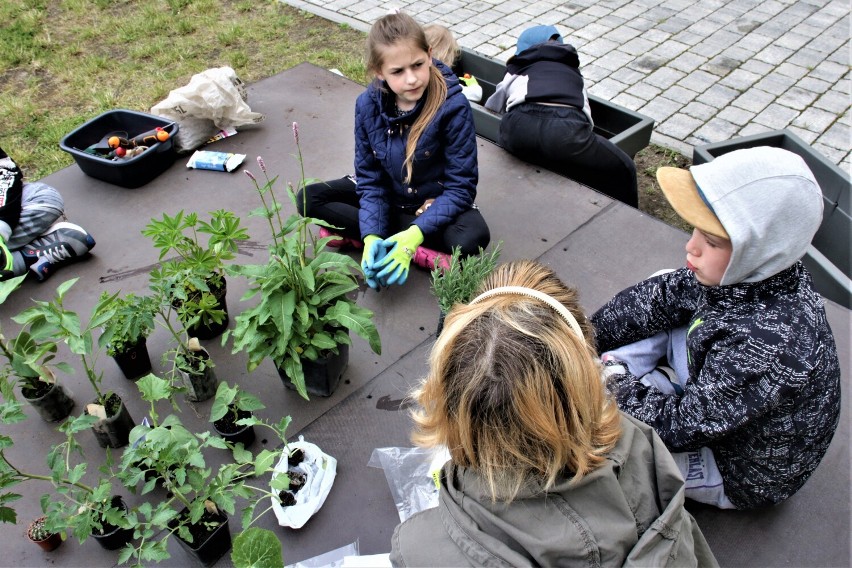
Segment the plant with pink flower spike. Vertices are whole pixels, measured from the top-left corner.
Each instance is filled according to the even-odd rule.
[[[270,176],[262,159],[257,157],[264,183],[246,169],[263,205],[250,213],[267,219],[271,234],[268,260],[262,264],[229,265],[227,269],[228,274],[247,277],[250,290],[243,296],[244,300],[260,295],[260,302],[236,316],[234,329],[225,332],[223,344],[232,338],[234,354],[243,350],[248,356],[247,370],[253,371],[266,359],[271,359],[281,373],[286,374],[300,395],[307,399],[303,363],[339,353],[340,345],[351,345],[349,332],[353,332],[366,340],[376,354],[381,352],[381,344],[371,311],[357,305],[351,294],[359,288],[360,265],[351,257],[326,248],[329,238],[316,239],[310,229],[310,225],[331,226],[323,221],[294,213],[285,219],[282,215],[283,205],[274,192],[279,176]],[[288,182],[286,190],[294,209],[296,205],[296,192],[307,185],[299,139],[298,123],[293,122],[293,132],[300,172],[298,187]]]

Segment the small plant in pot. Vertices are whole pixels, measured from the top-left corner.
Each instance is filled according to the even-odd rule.
[[[59,547],[63,541],[61,533],[51,531],[47,529],[46,524],[47,522],[46,517],[42,516],[31,522],[27,530],[27,535],[30,540],[38,545],[45,551],[52,551]]]
[[[230,388],[224,381],[218,384],[216,396],[210,414],[210,419],[217,434],[230,443],[242,443],[244,447],[250,446],[255,440],[254,424],[259,423],[252,413],[265,407],[256,396],[240,389],[236,385]]]
[[[196,402],[207,400],[215,395],[218,380],[215,373],[214,364],[207,350],[203,348],[197,338],[190,336],[188,326],[180,319],[179,310],[172,301],[174,282],[164,270],[154,270],[151,275],[149,285],[154,299],[155,323],[165,329],[171,339],[172,347],[163,354],[163,364],[168,368],[167,375],[175,385],[181,384],[186,400]]]
[[[0,351],[4,359],[0,371],[0,394],[7,400],[15,400],[15,386],[19,387],[22,395],[38,413],[42,419],[50,422],[63,420],[70,414],[74,406],[74,402],[70,394],[64,386],[57,382],[55,369],[71,373],[71,367],[66,363],[53,361],[58,349],[56,343],[50,339],[36,340],[25,327],[9,340],[0,332]],[[22,275],[11,280],[0,282],[0,305],[4,302],[10,293],[17,289],[26,275]]]
[[[40,531],[64,536],[66,530],[70,530],[82,543],[90,536],[96,538],[101,545],[109,549],[119,548],[128,542],[132,536],[127,515],[127,507],[119,496],[113,494],[110,480],[113,476],[109,455],[106,463],[101,469],[102,475],[95,485],[86,485],[81,480],[85,476],[87,466],[80,447],[75,438],[75,434],[90,427],[95,418],[84,415],[65,421],[59,429],[67,436],[65,442],[53,446],[48,454],[47,464],[50,469],[50,475],[30,472],[9,461],[5,451],[13,445],[11,438],[0,435],[0,495],[0,521],[16,523],[16,512],[7,504],[20,496],[10,492],[15,485],[27,481],[49,482],[54,487],[52,491],[43,495],[39,501],[45,515],[39,524]],[[0,407],[0,423],[5,424],[20,422],[26,418],[17,401],[6,401]]]
[[[270,178],[262,159],[257,160],[266,181],[262,186],[247,169],[263,205],[250,214],[266,218],[271,234],[267,260],[260,264],[228,265],[227,274],[245,277],[250,285],[242,300],[259,296],[259,301],[236,317],[234,328],[223,335],[223,345],[232,336],[234,353],[242,351],[248,355],[247,370],[252,371],[268,358],[274,363],[285,385],[291,385],[306,400],[309,392],[327,396],[333,392],[347,363],[351,331],[365,339],[375,353],[381,354],[381,342],[370,311],[359,306],[350,295],[359,288],[360,265],[353,258],[325,248],[331,237],[316,239],[310,229],[311,224],[330,226],[323,221],[294,214],[284,219],[282,215],[283,204],[276,195],[274,189],[278,176]],[[298,139],[298,128],[293,123],[299,164],[302,169],[300,188],[306,185]],[[294,209],[296,204],[295,190],[289,183],[286,190]],[[318,380],[318,387],[312,390],[305,378]]]
[[[255,455],[241,444],[231,445],[208,431],[197,433],[190,432],[173,413],[161,419],[157,411],[157,402],[173,399],[173,387],[169,381],[151,374],[136,382],[144,401],[150,402],[149,421],[136,427],[131,434],[131,444],[124,452],[118,477],[127,488],[133,490],[142,482],[142,495],[154,490],[157,480],[148,478],[147,471],[154,470],[168,492],[167,496],[155,504],[138,506],[135,529],[142,537],[133,550],[124,549],[119,558],[119,564],[133,558],[137,564],[168,558],[167,541],[172,535],[177,536],[180,544],[203,564],[211,565],[232,546],[228,519],[237,514],[237,501],[244,505],[240,512],[243,528],[247,528],[256,520],[255,509],[260,500],[269,496],[270,491],[251,485],[250,480],[270,472],[276,452],[263,449]],[[234,458],[216,468],[209,466],[204,457],[206,448],[231,449]],[[270,427],[283,444],[290,419],[286,417],[278,424],[257,423]]]
[[[159,259],[162,263],[158,277],[171,283],[169,290],[170,300],[176,308],[178,316],[191,335],[203,339],[210,339],[221,334],[228,325],[228,318],[226,298],[225,261],[235,258],[239,242],[249,239],[246,230],[240,226],[240,219],[232,212],[222,209],[210,213],[210,221],[201,220],[197,213],[186,213],[182,210],[172,216],[164,213],[161,219],[152,219],[141,233],[150,238],[159,252]],[[176,254],[175,258],[164,261],[168,254]],[[202,235],[207,235],[206,244],[202,239]]]
[[[66,442],[53,446],[47,458],[47,463],[51,470],[51,480],[55,488],[54,493],[42,495],[41,506],[48,519],[49,526],[67,528],[82,543],[92,536],[104,549],[115,550],[124,546],[132,539],[133,534],[129,518],[129,508],[121,496],[115,493],[112,482],[115,476],[111,454],[107,452],[107,458],[94,485],[86,485],[79,481],[86,474],[87,464],[82,452],[82,448],[75,438],[76,434],[91,427],[96,417],[83,415],[64,422],[60,430],[66,434]],[[79,463],[74,463],[74,455],[79,456]]]
[[[106,339],[102,334],[99,343],[94,341],[93,330],[102,329],[114,314],[112,304],[116,295],[101,297],[93,308],[87,325],[83,326],[78,315],[65,306],[66,294],[79,278],[74,278],[59,285],[55,297],[50,301],[36,301],[34,305],[12,319],[20,324],[28,326],[34,339],[38,341],[54,340],[64,342],[72,353],[79,358],[85,374],[95,394],[95,399],[86,406],[85,412],[99,419],[91,427],[99,444],[103,447],[117,448],[126,445],[129,432],[133,425],[133,420],[117,392],[102,389],[103,373],[97,370],[98,356],[105,347]]]
[[[123,296],[112,296],[112,307],[114,314],[104,327],[104,338],[107,354],[114,359],[127,379],[135,380],[151,372],[152,368],[146,340],[154,330],[156,307],[154,298],[130,293]],[[110,295],[104,291],[100,299],[105,302],[109,301]]]
[[[490,251],[486,252],[480,248],[479,254],[463,258],[458,247],[453,250],[448,269],[435,268],[431,273],[432,281],[431,289],[438,302],[440,313],[437,335],[441,333],[445,316],[455,304],[469,302],[484,280],[495,269],[500,255],[502,242],[498,242]]]

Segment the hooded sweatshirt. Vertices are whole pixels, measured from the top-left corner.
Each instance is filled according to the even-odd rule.
[[[779,503],[794,494],[808,479],[824,456],[838,423],[840,411],[840,369],[834,338],[826,317],[822,299],[814,289],[811,277],[800,260],[820,223],[822,211],[822,193],[802,159],[793,153],[775,148],[741,150],[724,156],[726,167],[711,167],[716,161],[690,169],[706,201],[721,222],[732,242],[731,259],[719,286],[704,286],[685,268],[648,279],[617,294],[591,317],[600,353],[667,331],[687,325],[688,378],[682,394],[666,395],[628,372],[610,377],[608,384],[622,410],[651,425],[673,452],[710,447],[722,474],[725,494],[737,508],[755,508]]]
[[[530,482],[510,504],[492,502],[484,480],[473,470],[447,463],[442,470],[439,506],[414,515],[396,528],[392,540],[391,563],[399,566],[716,566],[716,561],[694,519],[684,508],[684,484],[676,465],[658,436],[647,426],[623,414],[621,437],[603,465],[572,485],[568,474],[545,492],[537,482]]]

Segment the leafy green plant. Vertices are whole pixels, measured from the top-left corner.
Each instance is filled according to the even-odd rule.
[[[284,566],[281,544],[279,537],[271,531],[255,527],[249,527],[234,538],[231,559],[236,568],[253,568],[257,567],[276,568]]]
[[[259,423],[256,418],[248,418],[240,419],[239,416],[240,411],[250,413],[265,408],[261,401],[254,395],[241,389],[237,386],[231,387],[225,382],[221,382],[218,386],[216,395],[210,413],[210,422],[215,422],[225,417],[229,414],[235,423],[239,425],[253,425]]]
[[[159,252],[160,267],[153,272],[152,278],[161,281],[176,309],[178,317],[186,326],[218,324],[224,321],[225,313],[218,305],[217,295],[225,291],[224,273],[225,261],[234,259],[240,241],[248,240],[248,233],[240,225],[240,218],[233,212],[221,209],[210,213],[210,221],[201,220],[197,213],[185,213],[182,209],[173,216],[163,213],[162,219],[152,219],[141,233],[150,238]],[[163,261],[171,253],[177,257]],[[206,243],[201,235],[207,235]]]
[[[222,338],[223,346],[232,335],[234,353],[242,351],[248,355],[247,370],[252,371],[267,358],[286,374],[302,397],[308,398],[304,379],[303,360],[314,361],[328,353],[337,353],[340,345],[351,344],[349,330],[365,339],[376,354],[381,352],[380,337],[372,320],[373,312],[359,306],[348,294],[358,289],[357,275],[361,273],[359,264],[349,256],[325,249],[330,237],[316,239],[310,229],[310,224],[332,227],[326,222],[294,213],[286,219],[282,218],[283,203],[276,197],[274,189],[278,176],[270,178],[262,159],[258,157],[258,164],[266,180],[262,186],[253,174],[246,170],[260,197],[263,206],[250,213],[267,219],[272,236],[268,258],[264,264],[228,265],[226,273],[246,277],[250,288],[242,299],[247,300],[259,294],[259,302],[236,317],[234,329],[226,331]],[[298,160],[301,171],[300,189],[307,184],[298,136],[298,125],[294,123],[293,128]],[[286,190],[292,204],[296,205],[295,189],[289,183]]]
[[[65,304],[66,294],[79,278],[74,278],[60,284],[53,299],[49,301],[34,301],[35,305],[28,308],[12,318],[17,323],[28,328],[33,341],[63,341],[73,354],[78,356],[88,380],[96,396],[96,406],[101,406],[104,410],[104,417],[113,415],[117,410],[113,393],[102,390],[103,374],[96,369],[98,356],[105,347],[106,338],[101,336],[98,343],[94,342],[93,331],[102,328],[115,315],[111,305],[117,295],[101,297],[92,310],[88,323],[84,327],[77,313],[67,308]],[[107,402],[111,402],[111,408],[107,407]]]
[[[155,327],[156,302],[152,296],[141,296],[131,293],[124,295],[112,297],[113,317],[105,324],[102,339],[106,344],[106,351],[109,356],[113,356],[134,346],[141,340],[150,336]],[[109,302],[111,297],[106,291],[101,294],[101,302]]]
[[[49,535],[70,530],[82,543],[96,531],[101,531],[107,523],[118,528],[130,526],[127,517],[113,502],[111,462],[109,456],[95,485],[88,485],[82,482],[87,470],[87,462],[74,436],[79,432],[89,428],[98,419],[92,416],[83,415],[66,421],[59,429],[66,435],[65,441],[52,447],[47,456],[47,464],[50,474],[28,472],[9,461],[6,451],[14,445],[11,437],[0,434],[0,522],[15,523],[17,519],[16,511],[8,504],[20,498],[19,494],[13,493],[11,489],[22,482],[33,481],[49,482],[53,487],[53,491],[42,495],[40,501],[44,516],[38,526]],[[25,420],[26,416],[17,401],[7,401],[0,405],[0,424],[12,424]],[[75,463],[74,455],[79,456]]]
[[[0,393],[5,400],[16,400],[14,386],[19,386],[27,398],[36,398],[51,387],[56,381],[55,369],[68,373],[74,370],[65,362],[53,362],[58,350],[56,343],[51,338],[38,340],[24,327],[13,337],[9,339],[0,331],[0,351],[5,359],[0,369]],[[8,296],[19,287],[26,275],[23,275],[0,283],[0,304],[4,303]]]
[[[444,270],[437,268],[432,271],[432,291],[438,302],[441,312],[446,315],[456,303],[468,303],[483,281],[496,267],[499,257],[502,243],[498,243],[488,253],[481,249],[478,255],[461,258],[459,247],[454,249],[448,269]]]
[[[243,528],[249,528],[266,510],[254,515],[258,503],[272,494],[270,490],[250,483],[253,478],[270,472],[280,451],[262,450],[255,455],[240,444],[231,445],[209,432],[194,433],[185,428],[176,415],[170,413],[161,420],[156,408],[156,403],[173,397],[171,382],[150,374],[136,383],[144,400],[150,404],[148,423],[139,425],[131,432],[131,444],[124,452],[118,477],[127,488],[135,492],[141,482],[143,495],[153,491],[159,481],[168,492],[168,496],[153,503],[144,503],[136,508],[136,516],[131,515],[131,522],[140,541],[122,550],[118,562],[123,563],[133,558],[136,563],[155,562],[168,558],[167,539],[175,535],[188,542],[193,541],[188,525],[201,522],[206,513],[236,515],[238,498],[245,503],[240,513]],[[208,447],[232,451],[233,459],[216,469],[207,464],[203,453]],[[270,429],[283,445],[286,441],[286,430],[290,422],[289,415],[275,425],[253,418],[254,424]],[[240,396],[229,389],[220,389],[215,406],[227,406],[227,399],[238,400]]]

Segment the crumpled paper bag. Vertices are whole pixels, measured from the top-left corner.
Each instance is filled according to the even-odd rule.
[[[225,66],[206,70],[193,76],[187,85],[172,90],[166,98],[151,108],[150,113],[178,122],[180,126],[175,139],[176,152],[186,153],[194,150],[224,128],[244,126],[261,122],[266,118],[262,113],[253,112],[247,103],[247,93],[245,85],[239,78],[231,67]]]

